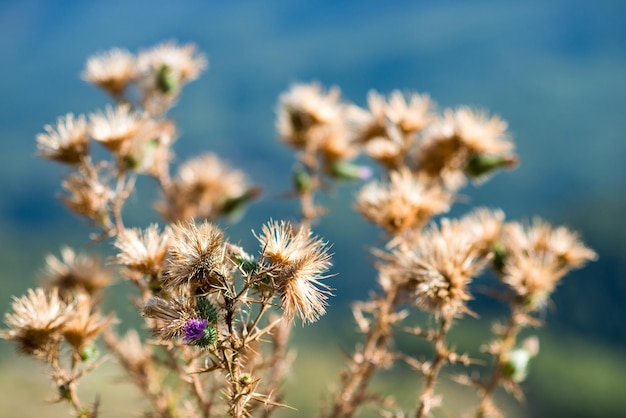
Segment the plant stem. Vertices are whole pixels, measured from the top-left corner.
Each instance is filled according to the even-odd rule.
[[[433,406],[434,388],[439,372],[443,365],[448,361],[450,354],[445,342],[445,337],[452,323],[452,318],[443,315],[440,319],[439,328],[435,334],[434,344],[435,348],[435,357],[432,364],[428,369],[426,376],[426,381],[422,389],[422,392],[419,398],[419,406],[415,416],[418,418],[423,418],[429,413],[432,406]]]
[[[487,383],[482,386],[481,393],[481,401],[476,414],[476,418],[483,418],[489,416],[489,411],[494,411],[493,398],[493,394],[500,384],[503,377],[503,366],[506,355],[510,352],[514,345],[522,324],[522,319],[527,315],[524,309],[518,302],[511,302],[511,317],[508,325],[503,333],[496,353],[493,354],[493,368],[491,377]]]
[[[378,299],[376,307],[377,311],[374,315],[375,321],[367,333],[365,346],[360,353],[355,352],[348,370],[342,378],[343,390],[336,394],[331,412],[325,416],[328,418],[353,417],[357,410],[368,397],[367,388],[373,376],[381,364],[381,360],[387,355],[387,348],[392,336],[391,328],[393,315],[397,306],[397,289],[393,287],[386,292],[384,299]]]

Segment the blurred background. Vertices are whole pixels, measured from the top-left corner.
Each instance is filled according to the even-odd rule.
[[[110,254],[110,243],[88,247],[89,226],[70,214],[56,199],[65,170],[36,157],[35,135],[66,112],[88,113],[104,107],[108,97],[79,78],[88,55],[118,46],[136,52],[168,39],[194,43],[209,57],[209,71],[186,88],[172,113],[182,134],[175,146],[176,164],[200,152],[212,150],[264,186],[264,197],[250,207],[239,223],[223,224],[232,240],[256,249],[251,231],[270,219],[295,218],[297,202],[276,197],[289,188],[294,155],[277,142],[274,125],[277,96],[295,82],[319,81],[326,86],[339,85],[344,99],[364,106],[370,88],[386,94],[395,89],[428,93],[442,108],[466,104],[488,109],[508,121],[522,162],[518,170],[500,173],[482,186],[463,189],[468,201],[457,205],[451,215],[464,213],[475,204],[503,208],[509,220],[538,216],[581,232],[584,242],[600,254],[599,260],[565,277],[545,315],[546,326],[537,331],[543,345],[525,384],[527,403],[511,403],[509,416],[626,417],[626,239],[626,18],[626,2],[615,0],[514,0],[355,2],[314,1],[216,2],[204,1],[0,1],[0,208],[0,311],[6,312],[13,296],[35,285],[46,253],[58,255],[61,244]],[[350,302],[364,298],[376,286],[368,248],[380,244],[380,233],[354,214],[350,206],[358,185],[341,185],[325,203],[334,212],[316,225],[316,232],[334,244],[334,295],[329,313],[316,324],[295,331],[299,357],[286,387],[289,402],[299,409],[283,416],[309,417],[327,384],[336,381],[341,349],[350,349],[356,339],[349,309]],[[53,392],[32,360],[18,358],[4,341],[0,345],[0,411],[12,411],[11,417],[67,416],[63,406],[48,407],[43,400]],[[105,368],[93,384],[102,397],[102,417],[131,416],[138,399],[129,386],[113,384],[117,371]],[[157,219],[148,201],[158,195],[147,181],[128,209],[129,222],[142,227]],[[476,346],[487,338],[485,323],[474,319],[457,326],[458,348]],[[383,373],[376,385],[403,388],[409,406],[420,383],[413,378],[394,371]],[[113,288],[109,306],[132,314],[123,284]],[[487,319],[507,312],[478,299],[471,306]],[[445,405],[453,405],[465,395],[446,385]]]

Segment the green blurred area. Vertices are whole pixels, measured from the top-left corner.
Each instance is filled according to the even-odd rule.
[[[257,245],[251,232],[270,219],[294,218],[297,213],[296,203],[276,197],[289,187],[293,157],[275,138],[274,109],[278,95],[294,82],[317,80],[328,86],[338,84],[347,100],[363,105],[369,88],[388,94],[392,89],[429,93],[442,107],[466,104],[486,108],[508,120],[522,163],[516,171],[501,173],[483,185],[463,190],[466,200],[457,204],[450,215],[466,213],[474,204],[503,208],[510,220],[538,216],[581,232],[585,242],[599,253],[600,260],[568,276],[556,292],[540,334],[542,347],[527,383],[528,405],[511,407],[520,416],[625,416],[623,394],[626,363],[626,223],[623,219],[626,212],[626,117],[626,3],[612,0],[495,1],[381,2],[285,1],[230,3],[138,1],[49,2],[41,1],[0,2],[0,142],[4,147],[0,162],[0,311],[7,311],[12,297],[35,285],[46,253],[58,254],[61,244],[110,255],[110,243],[88,247],[89,227],[69,214],[55,198],[65,170],[35,157],[35,134],[66,112],[89,113],[104,106],[107,97],[78,78],[88,55],[116,46],[136,51],[169,39],[195,43],[210,59],[209,72],[185,89],[180,102],[172,113],[182,129],[175,164],[204,150],[213,150],[265,187],[264,198],[252,205],[238,224],[225,224],[227,235],[254,253]],[[333,244],[335,293],[329,313],[318,325],[297,330],[298,365],[287,384],[300,413],[286,416],[311,416],[307,411],[329,379],[336,379],[340,358],[337,347],[349,348],[354,342],[344,337],[352,328],[348,303],[363,298],[376,286],[368,248],[380,244],[380,233],[355,215],[350,203],[359,185],[342,185],[324,202],[333,212],[316,226],[316,232]],[[44,410],[30,410],[47,390],[31,362],[14,363],[13,351],[3,341],[0,346],[2,396],[0,410],[20,411],[21,416],[37,416]],[[131,200],[127,213],[128,225],[144,226],[157,219],[149,203],[158,195],[150,181],[140,181],[140,193]],[[376,383],[408,401],[418,385],[407,373],[389,371]],[[121,310],[125,319],[136,319],[127,295],[128,287],[121,283],[112,288],[107,308]],[[465,324],[455,334],[471,348],[486,340],[485,329]],[[487,316],[504,314],[501,308],[479,298],[475,308]],[[110,395],[122,405],[138,402],[124,390]],[[96,376],[105,387],[111,375]],[[338,322],[347,332],[336,332]],[[466,396],[452,391],[454,399]]]
[[[496,394],[496,400],[507,417],[624,417],[623,384],[623,373],[626,368],[626,360],[620,350],[596,344],[581,342],[578,337],[555,335],[544,330],[539,333],[541,344],[540,354],[531,362],[529,376],[522,386],[525,391],[526,401],[520,404],[509,394],[501,391]],[[329,400],[329,392],[337,387],[344,352],[352,348],[356,337],[350,324],[323,322],[311,328],[296,328],[291,345],[296,356],[283,384],[285,403],[292,407],[281,409],[277,416],[285,418],[316,416],[320,405]],[[55,397],[55,389],[43,376],[46,370],[30,359],[20,358],[16,361],[4,355],[0,361],[0,387],[4,393],[0,400],[0,411],[16,411],[10,417],[25,418],[37,416],[66,417],[68,412],[67,405],[45,403]],[[80,398],[87,404],[99,398],[101,405],[101,418],[109,418],[136,415],[144,404],[140,395],[112,360],[87,377],[80,386]],[[380,371],[371,386],[383,395],[393,394],[399,404],[407,411],[413,410],[422,380],[400,361],[394,369]],[[436,391],[443,396],[443,407],[434,411],[434,417],[466,416],[477,406],[476,392],[449,380],[452,372],[463,372],[462,368],[451,369],[445,367]],[[477,324],[466,323],[453,329],[450,339],[458,342],[457,348],[462,352],[466,347],[472,355],[481,356],[474,350],[488,339],[484,327]],[[431,353],[423,342],[408,336],[406,340],[398,343],[421,359],[428,359]],[[359,417],[378,417],[375,408],[365,406],[360,412]]]

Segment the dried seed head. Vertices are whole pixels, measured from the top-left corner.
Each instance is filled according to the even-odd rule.
[[[317,150],[320,154],[326,167],[331,167],[338,162],[346,161],[355,157],[358,153],[359,149],[352,139],[353,135],[343,121],[341,124],[333,125],[318,129],[312,137],[315,138],[312,143],[317,143]]]
[[[178,223],[173,228],[173,234],[170,244],[170,259],[163,279],[165,288],[174,290],[189,286],[195,291],[208,292],[224,289],[227,272],[225,264],[225,249],[223,243],[223,233],[218,227],[206,221],[198,226],[192,221],[183,223]]]
[[[330,289],[321,280],[327,277],[326,274],[331,264],[327,244],[315,237],[308,228],[295,231],[291,224],[273,221],[263,226],[261,235],[257,236],[263,249],[261,257],[281,296],[284,313],[287,318],[292,321],[297,313],[304,322],[313,322],[325,313],[326,302]]]
[[[381,256],[385,262],[380,264],[381,283],[384,287],[397,286],[406,291],[408,300],[421,309],[444,317],[451,318],[469,312],[466,305],[471,296],[468,287],[473,278],[479,274],[489,259],[489,255],[481,251],[482,245],[477,244],[484,238],[469,222],[443,218],[439,228],[432,224],[428,229],[424,230],[409,243],[403,242],[389,254]]]
[[[448,211],[453,197],[437,185],[429,184],[423,179],[417,177],[407,169],[404,168],[390,173],[390,179],[388,183],[382,183],[375,181],[366,184],[360,191],[357,199],[356,208],[366,219],[380,226],[392,234],[396,235],[410,229],[418,229],[424,226],[433,215]]]
[[[72,316],[64,323],[61,332],[63,336],[68,343],[78,354],[82,354],[83,349],[94,340],[95,340],[104,329],[113,322],[114,317],[110,315],[105,317],[101,316],[100,312],[94,309],[93,302],[90,297],[84,294],[81,294],[76,297],[75,309]]]
[[[45,257],[46,265],[42,278],[43,286],[48,289],[56,288],[60,297],[66,301],[70,301],[74,295],[81,293],[86,294],[95,298],[101,289],[109,285],[112,279],[112,272],[104,268],[99,257],[75,252],[75,251],[68,247],[61,248],[61,257],[58,258],[51,254]]]
[[[389,138],[391,126],[404,138],[408,138],[428,126],[434,118],[433,109],[433,104],[429,96],[413,93],[406,95],[396,89],[386,98],[372,90],[368,94],[369,117],[361,117],[361,124],[358,137],[360,141],[366,142],[376,138]]]
[[[173,41],[169,41],[158,45],[146,51],[140,52],[138,56],[138,66],[144,82],[148,82],[150,88],[158,90],[163,93],[167,93],[178,88],[184,83],[197,79],[202,71],[206,69],[208,63],[206,58],[203,54],[197,53],[195,44],[178,45]],[[162,78],[169,77],[171,83],[176,83],[176,86],[171,85],[167,85],[168,80]]]
[[[5,322],[10,328],[0,331],[0,337],[9,340],[15,340],[20,351],[27,354],[46,357],[58,342],[60,337],[59,333],[64,324],[73,314],[74,305],[66,303],[59,298],[57,290],[53,288],[47,291],[41,288],[29,289],[27,295],[20,298],[13,297],[12,312],[5,314]]]
[[[433,112],[433,104],[429,96],[417,94],[404,95],[398,90],[391,92],[387,103],[385,112],[390,122],[399,127],[403,133],[409,134],[421,131],[430,124],[434,117]]]
[[[164,229],[163,233],[159,233],[157,224],[152,224],[146,230],[134,229],[128,229],[118,235],[114,246],[120,250],[115,259],[121,264],[133,270],[149,276],[156,276],[161,273],[165,265],[171,231],[168,226]]]
[[[317,155],[321,156],[326,166],[330,167],[338,161],[345,161],[355,157],[359,150],[353,141],[354,137],[348,122],[352,108],[341,101],[339,88],[334,87],[325,92],[319,83],[296,84],[280,96],[277,112],[277,129],[281,140],[290,146],[305,151],[303,159],[312,164]]]
[[[481,256],[489,256],[495,250],[496,244],[500,238],[505,216],[503,210],[492,210],[485,208],[477,208],[463,217],[458,221],[462,224],[461,228],[468,231],[476,237],[475,241],[476,249]]]
[[[103,224],[107,221],[109,205],[113,196],[113,192],[104,179],[100,178],[99,174],[97,170],[85,170],[81,169],[71,174],[63,181],[62,186],[69,194],[61,196],[62,201],[67,205],[70,210],[80,215],[88,218],[97,223]]]
[[[83,79],[99,87],[115,96],[117,96],[124,91],[127,85],[135,78],[137,73],[136,60],[134,56],[126,50],[117,48],[112,49],[92,56],[87,60],[85,69],[82,74]]]
[[[57,119],[56,126],[48,125],[44,127],[46,133],[41,133],[37,135],[37,147],[40,154],[43,158],[69,164],[75,164],[80,162],[89,153],[88,142],[87,122],[83,114],[75,118],[72,112],[68,114]]]
[[[469,107],[463,106],[454,111],[448,110],[444,113],[444,117],[439,126],[434,129],[439,131],[439,135],[457,136],[468,150],[473,154],[501,154],[509,152],[513,150],[513,144],[510,140],[510,136],[507,130],[508,126],[506,122],[496,115],[490,117],[487,112],[483,110],[476,110]]]
[[[164,198],[157,204],[157,208],[162,215],[170,221],[187,220],[194,218],[214,219],[225,214],[229,208],[229,202],[247,195],[254,188],[250,188],[247,182],[245,174],[241,171],[235,170],[218,158],[215,154],[209,153],[190,160],[184,163],[180,168],[177,175],[173,180],[171,189]]]
[[[132,110],[129,104],[123,104],[114,108],[107,105],[104,112],[100,111],[89,115],[89,130],[91,137],[113,152],[119,151],[136,135],[144,121],[144,116]]]
[[[381,137],[381,136],[373,138],[366,143],[364,148],[367,155],[389,170],[394,170],[399,168],[403,163],[401,160],[402,152],[404,148],[404,141],[395,128],[390,128],[387,136]]]
[[[538,308],[544,304],[562,277],[574,268],[580,268],[589,261],[597,260],[597,254],[581,242],[578,235],[564,227],[554,227],[536,217],[531,224],[525,225],[515,222],[505,224],[503,232],[502,243],[504,247],[504,260],[502,281],[509,286],[533,308]]]
[[[308,84],[296,84],[280,96],[277,119],[277,128],[281,139],[291,146],[298,148],[304,148],[310,140],[310,130],[322,126],[335,126],[341,124],[342,116],[342,106],[340,100],[340,91],[336,86],[326,93],[318,82]]]
[[[457,189],[465,184],[464,171],[474,156],[479,155],[501,155],[510,153],[513,148],[513,144],[510,140],[507,130],[507,123],[496,116],[489,117],[487,113],[483,111],[474,110],[468,107],[461,107],[456,110],[446,110],[443,116],[431,124],[417,151],[418,170],[434,178],[440,178],[446,186],[452,189]]]

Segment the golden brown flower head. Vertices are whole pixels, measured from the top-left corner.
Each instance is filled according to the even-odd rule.
[[[353,135],[345,124],[327,126],[323,129],[319,129],[313,137],[318,137],[311,143],[317,143],[317,149],[327,167],[331,167],[338,162],[352,159],[358,154],[359,149],[353,141]]]
[[[62,326],[61,332],[65,340],[75,351],[79,355],[83,355],[83,349],[89,344],[93,342],[108,325],[112,323],[115,318],[111,315],[104,317],[94,308],[93,302],[90,297],[84,294],[78,294],[75,299],[75,308],[72,315]]]
[[[130,105],[126,104],[122,104],[114,108],[107,105],[104,112],[100,111],[89,115],[89,131],[92,138],[100,143],[108,149],[114,152],[118,151],[123,148],[128,141],[136,135],[141,126],[144,121],[144,117],[131,109]]]
[[[39,288],[29,289],[27,295],[20,298],[13,297],[12,312],[5,314],[5,322],[10,329],[0,331],[0,337],[9,340],[15,340],[19,349],[22,353],[46,357],[57,344],[60,337],[59,333],[64,324],[73,314],[74,305],[66,303],[59,298],[57,290],[53,288],[49,291]]]
[[[406,163],[404,160],[408,152],[413,148],[417,138],[416,134],[424,129],[433,120],[432,103],[428,96],[414,93],[406,95],[396,90],[386,98],[374,91],[368,92],[368,110],[366,111],[355,106],[350,107],[349,117],[356,133],[356,142],[365,143],[365,152],[388,169],[397,169]]]
[[[289,223],[273,221],[263,226],[262,232],[257,238],[260,242],[263,249],[261,259],[265,263],[268,273],[272,278],[282,299],[282,306],[286,317],[292,321],[297,313],[304,322],[314,322],[324,313],[330,288],[320,281],[327,277],[326,273],[331,265],[327,244],[313,235],[309,229],[305,228],[295,231]]]
[[[380,279],[383,287],[396,286],[406,291],[410,302],[414,303],[418,308],[450,319],[456,316],[469,312],[466,303],[471,297],[468,287],[473,278],[479,274],[489,259],[489,255],[481,252],[481,246],[476,243],[482,239],[481,234],[466,221],[451,220],[443,218],[439,228],[433,224],[410,243],[403,242],[389,254],[382,256],[385,261],[380,267],[381,275]]]
[[[323,91],[322,87],[318,82],[308,84],[295,84],[290,89],[279,97],[279,104],[277,118],[277,127],[280,137],[288,144],[297,148],[303,148],[309,140],[309,131],[316,126],[333,126],[341,123],[341,113],[340,90],[335,87],[327,92]]]
[[[209,292],[221,289],[226,285],[225,249],[223,243],[223,232],[216,226],[206,221],[198,226],[192,221],[176,223],[173,228],[173,235],[170,241],[170,259],[163,280],[164,287],[171,290],[176,290],[190,285],[195,292]]]
[[[418,229],[425,225],[433,215],[448,211],[453,197],[437,185],[428,183],[417,177],[406,168],[402,168],[398,171],[391,172],[389,183],[382,183],[375,181],[366,184],[360,191],[357,199],[356,208],[366,219],[382,227],[392,234],[396,235],[411,229]]]
[[[99,257],[76,252],[67,246],[61,249],[61,257],[58,258],[51,254],[46,256],[46,266],[42,279],[43,284],[46,289],[57,289],[60,298],[66,301],[70,301],[76,294],[83,293],[93,297],[97,295],[102,288],[108,286],[112,279],[112,273],[103,266]]]
[[[37,146],[40,155],[44,158],[68,164],[77,164],[89,153],[88,144],[89,139],[87,129],[87,123],[84,115],[79,115],[76,119],[72,113],[66,115],[57,119],[56,126],[46,125],[44,128],[46,132],[38,134],[36,138],[38,143]]]
[[[447,187],[454,189],[461,187],[465,182],[464,173],[474,158],[478,156],[499,156],[509,154],[513,148],[513,144],[510,140],[507,130],[507,123],[496,116],[489,117],[486,112],[474,110],[468,107],[461,107],[456,110],[446,110],[441,118],[432,123],[418,150],[418,169],[429,176],[435,178],[440,178]],[[516,160],[509,157],[501,161],[497,167],[515,164]]]
[[[339,88],[334,87],[325,92],[319,83],[310,83],[308,84],[296,84],[280,96],[277,112],[277,128],[280,138],[287,144],[297,149],[305,150],[308,155],[304,158],[312,159],[318,151],[326,164],[330,166],[337,161],[348,160],[357,155],[358,149],[352,141],[353,136],[347,124],[347,115],[350,108],[341,101]]]
[[[395,126],[389,126],[385,136],[378,136],[368,140],[364,147],[365,152],[368,156],[376,161],[389,170],[397,169],[404,164],[403,157],[403,153],[405,150],[405,140]]]
[[[473,109],[465,106],[462,106],[454,111],[448,110],[444,113],[444,117],[434,129],[439,132],[439,136],[457,136],[463,144],[471,153],[488,154],[500,154],[511,151],[514,148],[507,130],[508,126],[506,122],[496,115],[490,117],[486,111]]]
[[[159,233],[157,224],[152,224],[146,230],[134,229],[127,229],[118,235],[114,245],[119,251],[116,258],[119,263],[133,270],[149,276],[156,276],[161,273],[165,265],[171,231],[167,226],[162,233]]]
[[[501,234],[504,223],[505,216],[503,211],[498,209],[492,210],[485,208],[477,208],[468,214],[458,220],[462,224],[461,228],[471,232],[476,238],[475,243],[476,249],[481,256],[486,256],[493,252]]]
[[[586,262],[595,260],[598,256],[594,251],[584,245],[577,234],[562,226],[555,228],[536,217],[530,225],[523,225],[517,222],[505,224],[502,240],[505,250],[502,281],[509,286],[533,308],[537,308],[543,305],[560,280],[570,269],[582,267]]]
[[[70,210],[80,215],[87,217],[97,223],[103,223],[107,222],[109,205],[113,196],[113,192],[107,184],[101,179],[97,170],[84,170],[82,169],[71,174],[63,181],[62,186],[69,194],[61,196],[62,201],[67,205]]]
[[[187,161],[179,168],[177,176],[173,180],[171,189],[162,201],[157,204],[157,209],[168,221],[187,220],[194,218],[214,219],[221,215],[228,214],[229,204],[237,199],[246,197],[251,189],[248,185],[245,174],[241,171],[233,169],[221,160],[215,154],[209,153]]]
[[[399,127],[404,134],[409,134],[419,132],[429,125],[433,118],[433,103],[428,95],[422,95],[415,93],[408,95],[404,95],[399,91],[393,91],[390,95],[386,107],[386,114],[391,123]]]
[[[364,143],[377,138],[382,138],[387,137],[390,124],[386,114],[386,102],[384,97],[372,90],[367,95],[368,108],[365,109],[353,104],[347,105],[346,112],[346,116],[349,122],[354,127],[355,141],[360,143]]]
[[[434,119],[433,110],[433,104],[428,95],[422,95],[415,93],[406,95],[396,89],[389,95],[388,99],[374,91],[368,92],[368,103],[370,115],[370,119],[369,123],[365,125],[361,139],[366,140],[382,136],[388,136],[388,129],[389,125],[395,126],[404,137],[418,132],[424,129]]]
[[[138,54],[138,65],[141,78],[141,85],[148,94],[160,94],[177,93],[180,88],[183,84],[197,79],[201,72],[207,68],[207,59],[203,54],[197,53],[196,46],[192,44],[178,45],[174,41],[169,41],[156,46],[146,51],[143,51]]]
[[[117,48],[112,49],[92,56],[87,60],[86,67],[82,74],[83,79],[99,87],[115,96],[123,92],[128,84],[136,78],[137,70],[135,56],[126,50]]]

